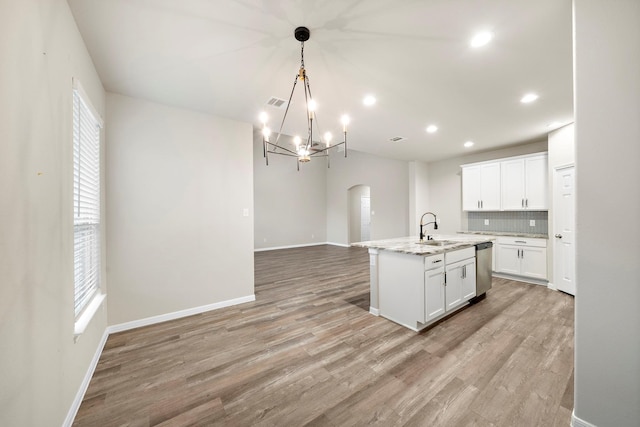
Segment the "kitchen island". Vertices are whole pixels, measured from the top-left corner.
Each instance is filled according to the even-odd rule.
[[[353,243],[352,246],[368,248],[370,256],[370,312],[375,315],[379,315],[415,331],[419,330],[467,305],[471,299],[477,296],[476,287],[476,245],[492,241],[484,236],[456,235],[434,235],[433,239],[420,242],[418,237],[406,237],[382,240]]]

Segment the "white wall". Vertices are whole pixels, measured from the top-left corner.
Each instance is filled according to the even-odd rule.
[[[466,224],[463,223],[461,178],[461,170],[460,165],[464,164],[547,151],[547,140],[502,149],[471,154],[428,164],[428,192],[429,198],[428,209],[437,215],[439,222],[439,233],[455,233],[465,228]]]
[[[62,424],[102,338],[106,325],[106,311],[99,309],[83,335],[74,344],[73,234],[72,76],[79,78],[97,110],[104,116],[104,91],[65,0],[44,0],[40,1],[5,1],[0,3],[0,57],[2,61],[0,79],[0,426],[56,426]]]
[[[255,209],[255,232],[254,245],[255,249],[275,248],[280,247],[324,243],[326,239],[326,179],[327,167],[325,158],[315,158],[305,164],[300,164],[300,171],[297,170],[295,158],[273,154],[269,155],[269,166],[266,165],[263,152],[261,132],[257,129],[254,133],[253,155],[254,161],[253,177]],[[286,143],[291,138],[283,134],[282,141]]]
[[[118,324],[253,295],[253,182],[252,125],[109,93],[107,99],[108,122],[107,127],[107,259],[110,284],[108,297],[110,325]],[[250,215],[242,216],[245,208]]]
[[[556,168],[565,166],[575,164],[575,125],[572,123],[554,131],[548,135],[548,180],[550,188],[549,195],[548,225],[549,241],[547,247],[547,266],[548,278],[552,287],[555,288],[553,267],[554,247],[553,229],[554,225],[554,198],[555,186],[554,177]]]
[[[574,0],[574,73],[577,200],[577,278],[575,346],[575,414],[579,419],[600,427],[614,426],[618,427],[637,426],[640,419],[640,261],[640,104],[640,2],[636,0]]]
[[[419,235],[419,223],[422,215],[426,212],[430,211],[429,200],[429,193],[428,166],[425,162],[413,161],[409,163],[409,231],[410,235],[415,236]]]
[[[371,239],[375,240],[409,235],[408,214],[409,201],[408,162],[388,159],[356,151],[349,150],[347,159],[343,157],[344,153],[332,153],[331,166],[327,173],[327,240],[331,243],[335,243],[344,245],[348,244],[348,189],[356,185],[366,185],[370,187],[371,208],[372,212],[371,221]]]

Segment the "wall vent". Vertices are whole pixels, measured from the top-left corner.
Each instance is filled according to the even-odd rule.
[[[288,102],[284,99],[279,98],[275,97],[272,96],[266,103],[267,105],[275,108],[279,108],[281,109],[286,107],[287,103]]]
[[[406,138],[401,136],[390,137],[389,140],[391,142],[399,142],[405,140],[406,140]]]

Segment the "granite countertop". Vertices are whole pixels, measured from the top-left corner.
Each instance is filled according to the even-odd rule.
[[[525,233],[509,232],[503,232],[481,231],[458,231],[459,234],[485,235],[496,236],[524,237],[525,238],[541,238],[548,239],[548,234]]]
[[[445,241],[452,242],[442,246],[432,246],[419,243],[419,238],[416,236],[411,236],[381,240],[352,243],[351,246],[378,249],[391,251],[415,255],[430,255],[444,253],[452,250],[461,249],[473,246],[479,243],[492,241],[490,239],[480,236],[476,236],[468,235],[464,236],[458,235],[431,235],[434,241]]]

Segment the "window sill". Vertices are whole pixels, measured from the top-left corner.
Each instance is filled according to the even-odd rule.
[[[93,298],[84,311],[76,320],[74,326],[74,339],[76,340],[84,332],[94,315],[97,311],[106,297],[106,294],[98,293]]]

